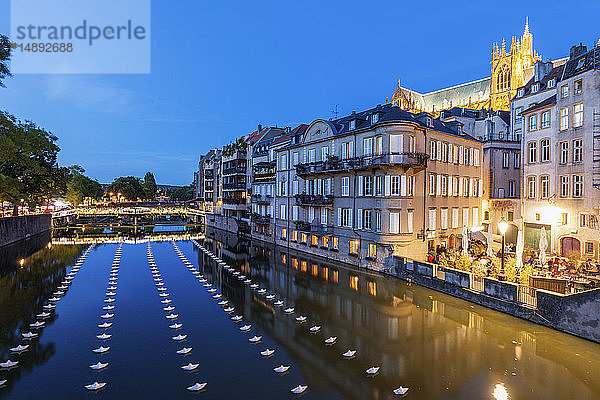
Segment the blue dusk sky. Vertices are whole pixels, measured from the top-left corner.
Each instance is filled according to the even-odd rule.
[[[243,1],[153,0],[151,12],[151,74],[24,74],[8,79],[0,93],[0,107],[22,119],[31,119],[59,136],[61,165],[79,164],[94,178],[106,184],[121,175],[143,176],[146,171],[153,171],[159,184],[190,184],[200,155],[256,129],[257,124],[290,126],[332,116],[331,111],[337,103],[341,115],[384,103],[393,93],[399,78],[404,86],[425,92],[489,76],[492,42],[522,35],[527,15],[534,38],[534,47],[545,59],[567,57],[571,45],[581,42],[590,46],[600,38],[598,19],[600,4],[599,0],[550,2],[544,1],[465,2],[431,1]],[[10,33],[9,0],[0,0],[0,33]]]

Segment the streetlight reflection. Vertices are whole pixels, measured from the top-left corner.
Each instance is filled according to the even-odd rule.
[[[508,393],[505,387],[501,384],[496,384],[496,385],[493,392],[493,396],[495,400],[506,400],[509,398]]]

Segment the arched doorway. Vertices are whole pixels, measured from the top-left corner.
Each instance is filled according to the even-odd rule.
[[[563,237],[560,242],[561,244],[561,255],[564,257],[568,256],[571,253],[575,251],[580,254],[580,241],[577,239],[573,237]]]

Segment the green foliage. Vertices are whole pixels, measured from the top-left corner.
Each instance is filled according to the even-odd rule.
[[[474,256],[482,256],[486,253],[487,247],[487,245],[480,242],[472,242],[471,245],[471,251]]]
[[[139,199],[144,199],[146,194],[143,187],[140,179],[132,176],[126,177],[119,177],[108,187],[107,191],[111,192],[115,195],[119,193],[127,200],[131,201],[135,201]]]
[[[0,201],[6,201],[16,205],[23,203],[32,208],[48,200],[55,195],[66,191],[66,185],[68,178],[68,169],[59,168],[57,164],[57,156],[60,149],[56,144],[57,137],[28,121],[22,122],[6,112],[0,111]]]
[[[3,82],[5,78],[12,76],[8,67],[10,61],[11,55],[11,44],[7,36],[3,35],[0,35],[0,87],[4,87]]]
[[[243,137],[241,137],[237,139],[237,140],[230,144],[225,145],[222,149],[222,152],[223,156],[227,157],[233,155],[236,151],[240,151],[245,152],[247,146]]]
[[[501,266],[501,259],[497,257],[492,257],[488,265],[489,276],[497,279],[500,272]]]
[[[524,263],[522,267],[518,273],[517,279],[520,284],[528,285],[529,283],[529,276],[533,274],[533,266],[528,263]]]
[[[187,185],[189,186],[185,186],[177,188],[167,190],[167,195],[171,200],[178,201],[184,201],[191,200],[193,197],[193,189],[192,185]]]
[[[78,166],[71,167],[71,171],[74,172],[67,186],[67,192],[66,196],[70,203],[75,206],[80,204],[85,201],[91,202],[93,200],[98,200],[103,196],[104,192],[101,184],[96,181],[91,179],[88,177],[83,175],[84,170]]]
[[[518,272],[516,268],[516,259],[513,257],[505,257],[505,274],[508,282],[517,282],[518,276]]]
[[[157,191],[157,187],[154,175],[150,172],[148,172],[145,174],[143,186],[146,196],[144,196],[148,199],[154,199],[155,196]]]
[[[469,257],[461,254],[461,255],[456,258],[455,263],[455,268],[460,270],[467,271],[471,271],[472,267],[472,263]]]

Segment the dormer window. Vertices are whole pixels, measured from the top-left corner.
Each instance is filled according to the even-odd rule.
[[[427,126],[432,128],[433,126],[433,119],[431,117],[427,117]]]
[[[349,123],[349,130],[354,130],[356,127],[356,120],[351,120]]]
[[[371,119],[371,123],[374,124],[378,122],[379,120],[379,113],[374,113],[373,115],[372,113]]]
[[[537,93],[539,90],[539,83],[535,83],[532,87],[531,89],[531,93]]]
[[[552,88],[556,86],[556,80],[555,78],[548,80],[547,86],[548,88]]]
[[[518,98],[519,97],[523,97],[524,95],[524,88],[520,88],[517,93]]]
[[[457,131],[459,135],[462,135],[462,126],[460,125],[457,126]]]

